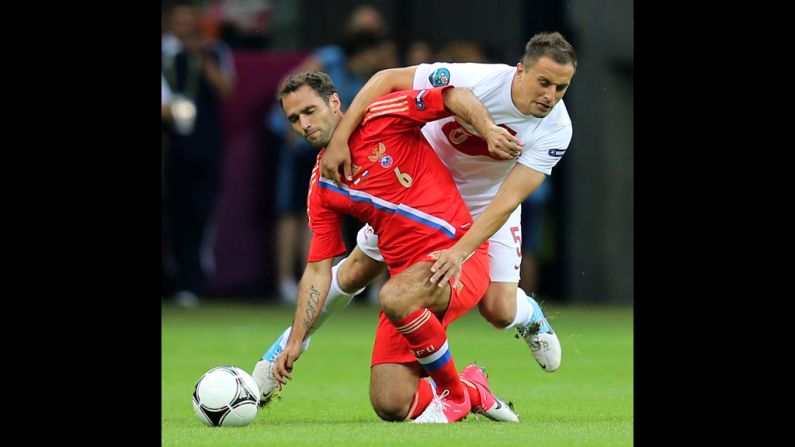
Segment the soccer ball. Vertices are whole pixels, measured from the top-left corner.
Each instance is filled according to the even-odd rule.
[[[252,377],[242,369],[232,366],[219,366],[208,371],[196,383],[192,399],[194,411],[198,418],[205,424],[209,426],[244,426],[250,423],[256,416],[259,402],[259,390]]]

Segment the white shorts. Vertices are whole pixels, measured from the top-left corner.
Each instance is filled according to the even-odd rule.
[[[521,204],[510,216],[506,222],[489,240],[490,282],[499,282],[518,283],[520,278],[521,250]],[[380,262],[385,262],[378,248],[378,237],[371,226],[365,224],[357,234],[357,245],[364,254],[371,258]]]

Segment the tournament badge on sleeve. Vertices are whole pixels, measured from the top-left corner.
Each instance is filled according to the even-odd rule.
[[[444,86],[449,84],[450,80],[450,71],[446,68],[440,68],[432,72],[429,76],[429,80],[430,84],[436,87]]]

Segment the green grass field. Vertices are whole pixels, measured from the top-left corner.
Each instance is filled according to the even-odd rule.
[[[474,361],[487,368],[493,393],[514,403],[520,424],[502,424],[470,415],[461,423],[446,425],[420,425],[382,422],[374,413],[369,402],[369,363],[377,313],[375,308],[353,305],[329,319],[312,340],[311,347],[296,364],[292,379],[278,400],[259,412],[253,424],[240,428],[205,427],[192,412],[191,396],[196,380],[213,366],[236,365],[250,372],[262,353],[292,320],[292,308],[239,303],[233,304],[207,304],[193,311],[162,305],[162,446],[288,446],[317,445],[485,446],[500,445],[575,446],[621,446],[633,444],[633,321],[631,308],[580,307],[545,305],[545,312],[559,335],[563,349],[562,367],[554,373],[545,373],[533,359],[525,342],[514,338],[515,331],[497,331],[474,310],[454,323],[448,331],[451,350],[459,370]]]

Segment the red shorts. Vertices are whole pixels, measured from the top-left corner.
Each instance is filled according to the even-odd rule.
[[[441,321],[442,326],[446,329],[450,323],[466,313],[478,304],[484,295],[490,283],[488,249],[488,244],[484,243],[463,264],[460,280],[463,287],[457,291],[453,286],[454,277],[449,280],[452,293],[448,308]],[[379,312],[379,319],[372,356],[371,366],[383,363],[409,363],[417,361],[415,356],[410,351],[408,343],[403,335],[398,332],[393,323],[388,320],[383,312]]]

